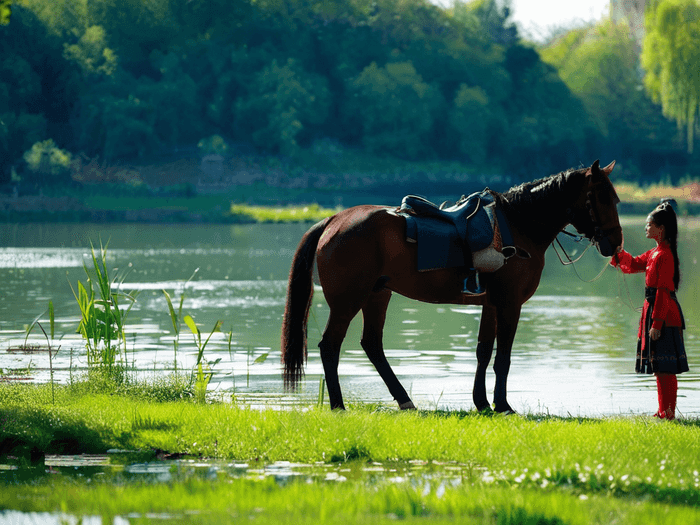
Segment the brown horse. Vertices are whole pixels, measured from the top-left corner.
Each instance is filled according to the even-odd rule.
[[[302,376],[307,354],[307,323],[313,291],[312,272],[316,258],[319,280],[331,312],[319,346],[332,409],[344,408],[338,374],[340,349],[350,323],[360,310],[363,314],[362,346],[401,409],[415,408],[385,357],[382,339],[387,309],[392,291],[422,302],[483,305],[476,353],[478,361],[472,399],[478,411],[489,408],[484,378],[496,341],[494,407],[496,412],[512,412],[506,393],[511,351],[522,306],[537,290],[545,262],[545,251],[559,233],[569,224],[592,241],[604,257],[612,256],[623,241],[616,206],[619,200],[608,177],[615,163],[601,169],[597,160],[590,168],[571,170],[512,188],[503,194],[492,192],[510,224],[514,242],[521,255],[512,257],[496,272],[480,275],[487,292],[479,297],[462,293],[464,279],[468,276],[467,268],[450,268],[417,272],[417,247],[406,241],[406,219],[394,214],[392,207],[365,205],[349,208],[314,225],[304,235],[294,256],[289,278],[281,341],[285,386],[293,389]]]

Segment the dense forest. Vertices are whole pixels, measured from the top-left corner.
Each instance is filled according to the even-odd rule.
[[[10,181],[29,180],[43,162],[42,183],[69,182],[71,159],[99,159],[104,163],[133,162],[204,145],[215,153],[228,145],[244,145],[258,155],[273,156],[290,163],[303,162],[305,151],[352,152],[411,162],[451,162],[465,166],[465,171],[509,174],[512,179],[545,175],[600,158],[604,162],[617,159],[622,176],[640,183],[662,179],[676,182],[696,175],[700,157],[686,146],[686,133],[664,115],[643,85],[639,54],[626,26],[613,26],[608,20],[597,27],[574,30],[542,47],[523,40],[509,18],[509,7],[496,0],[456,1],[449,9],[418,0],[13,0],[11,17],[0,28],[0,183],[8,189]]]

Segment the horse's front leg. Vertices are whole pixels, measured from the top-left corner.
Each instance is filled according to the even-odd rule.
[[[496,412],[507,413],[512,413],[516,412],[510,406],[507,401],[507,381],[511,360],[511,352],[520,315],[521,308],[520,304],[516,306],[510,305],[499,307],[497,317],[497,351],[494,364],[494,369],[496,380],[494,394],[494,408]]]
[[[485,377],[491,358],[494,346],[494,342],[496,337],[496,308],[485,304],[482,311],[477,348],[476,350],[477,362],[473,391],[473,401],[478,411],[481,411],[490,408],[486,392]]]

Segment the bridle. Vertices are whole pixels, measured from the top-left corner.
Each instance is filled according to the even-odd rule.
[[[601,223],[596,204],[597,199],[596,195],[600,186],[606,186],[606,190],[612,190],[613,204],[618,204],[620,200],[616,192],[606,177],[606,178],[600,181],[591,183],[591,187],[586,195],[585,206],[591,221],[590,227],[586,229],[583,236],[572,233],[564,229],[560,232],[571,237],[577,242],[581,242],[585,237],[591,242],[576,259],[572,259],[563,246],[557,236],[552,244],[554,250],[562,265],[566,266],[573,265],[582,258],[591,246],[606,247],[612,252],[612,248],[608,236],[618,231],[622,231],[619,224],[612,227],[607,227]],[[578,213],[571,208],[567,209],[568,222],[572,224],[576,221]],[[607,260],[605,265],[599,274],[591,280],[583,280],[574,267],[579,278],[585,282],[592,282],[600,278],[607,268],[608,265]],[[558,245],[566,260],[560,255],[556,245]]]
[[[603,180],[592,183],[592,188],[587,193],[586,207],[590,215],[593,227],[593,234],[591,240],[599,246],[604,245],[612,250],[608,236],[616,232],[621,231],[621,227],[619,223],[615,226],[606,228],[601,223],[597,209],[595,205],[596,201],[596,192],[599,186],[608,186],[612,193],[612,204],[617,206],[620,200],[614,188],[606,176]]]

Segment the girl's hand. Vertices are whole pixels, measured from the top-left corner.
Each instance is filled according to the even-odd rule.
[[[651,328],[649,332],[650,338],[654,341],[658,340],[659,339],[661,335],[661,331],[657,329]]]

